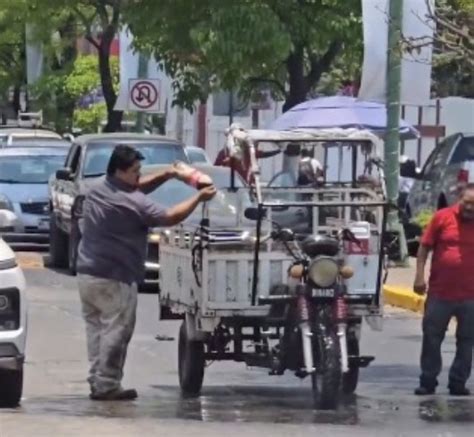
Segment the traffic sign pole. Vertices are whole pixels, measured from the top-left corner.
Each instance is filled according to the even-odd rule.
[[[138,71],[138,78],[146,78],[148,71],[148,57],[147,57],[141,53],[139,54]],[[136,124],[136,128],[137,132],[143,133],[145,130],[145,126],[146,112],[138,111],[137,114]]]

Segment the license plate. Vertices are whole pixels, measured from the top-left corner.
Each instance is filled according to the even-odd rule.
[[[334,298],[335,290],[333,289],[313,289],[312,292],[312,297],[332,298],[333,296]]]
[[[38,229],[41,230],[49,230],[49,219],[40,219],[38,223]]]

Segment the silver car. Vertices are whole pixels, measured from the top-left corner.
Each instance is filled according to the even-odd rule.
[[[0,149],[0,208],[13,212],[17,218],[12,226],[0,230],[3,238],[17,247],[25,244],[29,245],[33,244],[44,245],[49,242],[49,217],[48,182],[51,175],[64,165],[69,146],[65,143],[62,147],[16,147]]]
[[[460,185],[474,182],[474,134],[457,133],[446,138],[436,147],[427,160],[421,173],[413,175],[415,181],[407,198],[406,209],[408,217],[413,219],[421,212],[425,210],[436,211],[455,203],[458,198]]]
[[[205,164],[212,165],[212,163],[210,159],[205,150],[199,147],[191,146],[186,146],[185,149],[187,155],[189,159],[191,164]]]

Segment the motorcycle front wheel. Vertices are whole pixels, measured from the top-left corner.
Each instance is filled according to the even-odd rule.
[[[344,394],[351,394],[355,393],[358,384],[359,372],[359,367],[354,365],[349,365],[349,371],[343,375],[342,384],[342,390]],[[348,352],[349,356],[359,357],[359,342],[355,336],[350,336],[347,342]]]
[[[316,330],[313,345],[316,364],[316,371],[311,375],[312,381],[313,404],[316,409],[327,410],[337,409],[339,403],[342,372],[341,373],[340,352],[338,339],[334,330],[327,327],[320,327]]]

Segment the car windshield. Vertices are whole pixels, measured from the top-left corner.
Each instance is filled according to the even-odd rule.
[[[195,195],[197,191],[192,187],[178,180],[173,179],[167,182],[150,194],[151,198],[162,206],[168,208],[186,200]],[[234,193],[229,193],[223,190],[219,190],[214,198],[208,203],[209,213],[210,217],[227,218],[233,218],[237,216],[239,197],[244,202],[250,206],[250,198],[242,192]],[[200,214],[200,208],[198,208],[194,214]]]
[[[213,181],[214,185],[219,189],[225,189],[231,187],[231,171],[229,168],[221,167],[202,167],[196,166],[200,171],[210,176]],[[245,187],[244,181],[240,175],[236,172],[234,174],[234,186],[237,188],[241,188]]]
[[[23,156],[4,156],[0,157],[0,183],[40,184],[44,184],[48,183],[49,177],[64,165],[66,153],[63,155],[58,154],[54,155],[41,155],[37,156],[33,155]]]
[[[144,157],[143,165],[171,164],[176,161],[180,161],[189,162],[182,146],[175,144],[152,142],[154,143],[132,143],[132,146],[139,150]],[[83,177],[96,177],[105,174],[109,160],[116,143],[99,144],[89,145],[87,149],[83,171]]]
[[[297,187],[297,182],[295,178],[292,173],[286,172],[282,172],[278,174],[269,182],[268,187],[271,188],[290,188]],[[296,195],[296,193],[289,191],[286,192],[282,191],[271,191],[264,194],[266,199],[278,200],[286,202],[290,202],[298,200],[301,200],[301,196]]]
[[[203,152],[194,150],[189,150],[188,149],[187,154],[191,163],[207,163],[206,155]]]

